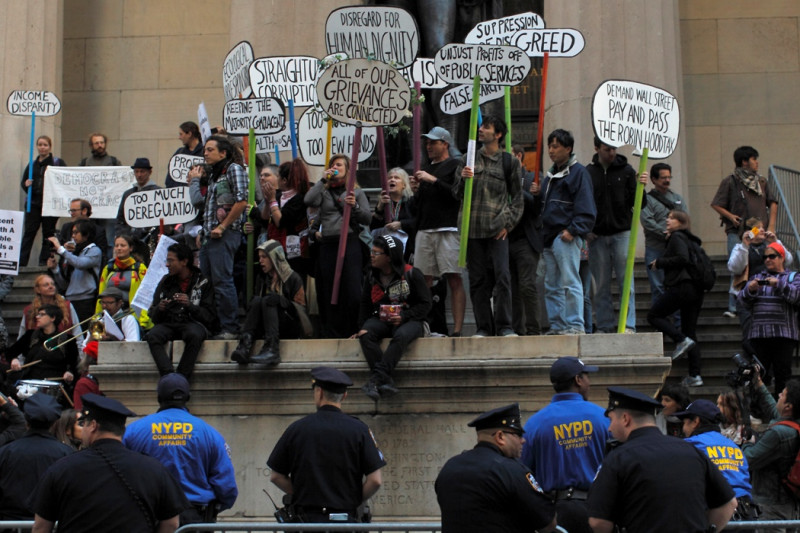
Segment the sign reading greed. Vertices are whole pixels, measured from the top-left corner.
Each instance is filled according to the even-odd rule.
[[[175,182],[182,183],[187,183],[187,176],[188,172],[193,166],[204,163],[204,158],[201,156],[196,156],[184,154],[174,154],[170,160],[168,166],[168,174]]]
[[[107,219],[116,218],[122,194],[135,183],[133,170],[129,167],[62,167],[50,165],[45,172],[45,181],[42,212],[43,216],[52,216],[59,217],[67,215],[71,200],[75,198],[87,199],[92,206],[92,218]]]
[[[192,204],[188,187],[171,187],[131,193],[126,199],[123,208],[125,220],[128,225],[135,228],[146,228],[158,226],[162,218],[166,225],[178,224],[193,221],[199,212]]]
[[[482,83],[506,86],[512,86],[520,84],[530,72],[531,64],[529,57],[521,50],[515,46],[492,45],[471,45],[454,43],[442,47],[436,54],[434,61],[436,72],[440,78],[449,83],[462,84],[471,84],[475,75],[480,76]]]
[[[672,154],[677,145],[680,123],[680,114],[677,99],[667,91],[650,85],[624,80],[607,80],[600,85],[594,94],[592,109],[594,132],[602,142],[610,146],[619,147],[625,145],[633,145],[639,153],[643,148],[649,148],[649,157],[655,159],[665,158]]]
[[[585,45],[584,37],[578,30],[570,29],[531,29],[517,31],[511,38],[510,43],[520,48],[530,57],[543,57],[545,52],[551,57],[574,57],[583,50]]]
[[[61,108],[61,102],[52,92],[46,91],[16,90],[11,92],[7,100],[7,109],[10,114],[20,116],[31,116],[34,112],[39,116],[52,116],[58,114]]]
[[[326,166],[325,155],[325,144],[327,133],[327,124],[324,118],[324,114],[313,108],[308,108],[300,118],[298,126],[298,144],[304,161],[309,165]],[[355,138],[356,127],[350,125],[337,123],[332,126],[331,145],[330,153],[334,154],[339,153],[351,154]],[[377,141],[376,129],[372,127],[363,127],[361,134],[361,146],[357,162],[362,162],[369,158],[375,149]]]
[[[379,61],[394,64],[399,68],[406,67],[412,64],[419,51],[419,32],[415,21],[411,14],[400,8],[386,7],[355,6],[339,8],[331,12],[326,21],[325,36],[327,54],[345,53],[349,58],[373,58]]]
[[[253,50],[251,44],[246,41],[242,41],[235,46],[228,54],[223,63],[223,88],[226,102],[235,98],[247,98],[252,92],[249,74],[249,69],[254,57]]]
[[[411,91],[406,80],[396,69],[384,63],[363,59],[349,59],[336,64],[325,70],[318,81],[316,89],[319,102],[326,114],[339,121],[347,124],[369,126],[379,126],[396,124],[403,118],[409,107],[411,96]]]
[[[283,104],[274,98],[252,98],[248,99],[237,99],[226,102],[223,111],[223,126],[230,135],[247,135],[251,127],[257,135],[264,135],[278,132],[283,129],[285,121],[285,112]]]

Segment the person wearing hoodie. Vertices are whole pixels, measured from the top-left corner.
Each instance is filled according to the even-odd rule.
[[[275,240],[268,240],[257,247],[259,262],[265,275],[250,303],[238,345],[230,358],[240,364],[256,363],[274,367],[281,362],[279,347],[281,338],[294,339],[300,338],[311,326],[305,311],[305,293],[301,276],[290,267],[281,244]],[[259,335],[263,335],[264,343],[260,352],[254,356],[250,356],[254,340]]]
[[[392,372],[410,343],[424,334],[424,321],[431,308],[431,295],[421,271],[406,264],[403,259],[403,245],[389,234],[374,239],[371,254],[371,267],[367,273],[363,286],[359,316],[360,329],[352,338],[358,338],[371,372],[369,379],[362,389],[366,395],[374,401],[395,394],[397,389],[392,378]],[[382,338],[391,337],[390,345],[382,352],[380,345]]]
[[[586,168],[592,180],[594,199],[597,213],[594,227],[587,237],[589,244],[589,266],[596,285],[593,305],[596,315],[597,331],[605,333],[617,333],[617,325],[611,293],[611,280],[612,268],[616,275],[620,296],[623,292],[624,277],[627,260],[633,209],[636,203],[636,172],[627,162],[627,158],[617,153],[617,149],[604,143],[595,135],[594,142],[595,154],[590,164]],[[625,331],[632,333],[636,328],[634,283],[631,279]],[[638,178],[641,183],[646,184],[648,175],[644,173]],[[643,205],[647,195],[643,195]]]
[[[550,327],[549,334],[584,334],[584,296],[582,280],[579,272],[581,251],[585,239],[594,226],[597,211],[594,202],[592,180],[585,167],[578,162],[574,152],[574,136],[568,131],[556,128],[548,137],[548,152],[553,164],[542,183],[540,195],[542,207],[545,271],[545,298]]]
[[[687,269],[691,263],[689,252],[690,240],[701,245],[701,240],[689,231],[690,219],[688,214],[681,211],[671,210],[666,220],[667,246],[663,255],[649,264],[648,268],[665,270],[664,285],[664,293],[652,306],[647,317],[648,322],[659,331],[667,335],[677,344],[671,356],[674,361],[688,352],[689,364],[689,375],[681,382],[685,386],[690,387],[703,386],[703,381],[700,375],[700,350],[696,340],[696,326],[704,296],[703,290],[693,280]],[[668,317],[677,310],[681,312],[681,329],[676,328]]]

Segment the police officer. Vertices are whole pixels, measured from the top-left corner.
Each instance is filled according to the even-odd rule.
[[[205,523],[215,522],[218,512],[232,507],[236,500],[238,493],[233,465],[230,456],[230,449],[222,435],[210,425],[189,413],[186,404],[190,398],[190,388],[188,380],[181,373],[170,373],[160,379],[157,388],[159,411],[129,425],[122,442],[129,449],[144,453],[159,460],[180,483],[192,507],[180,515],[180,524]]]
[[[352,380],[344,373],[332,367],[316,367],[311,371],[313,395],[317,411],[291,424],[278,441],[266,464],[272,469],[270,481],[291,497],[291,502],[300,521],[308,523],[358,522],[357,508],[377,491],[382,483],[381,469],[386,463],[369,428],[363,422],[342,412],[341,405],[347,394],[347,387],[352,386]]]
[[[752,487],[750,482],[749,467],[742,451],[734,442],[720,433],[721,413],[716,404],[708,400],[699,399],[688,405],[685,411],[674,413],[676,417],[682,420],[683,432],[686,441],[690,442],[718,468],[731,486],[735,494],[738,504],[733,520],[737,521],[750,520],[756,520],[758,516],[757,508],[751,496]]]
[[[552,502],[546,498],[530,470],[518,461],[524,440],[518,403],[486,411],[467,425],[476,429],[478,442],[475,447],[448,460],[440,472],[435,483],[435,489],[442,516],[442,533],[505,533],[538,531],[543,532],[553,531],[556,526],[555,512]]]
[[[120,402],[100,395],[90,393],[83,396],[83,429],[82,438],[84,449],[57,462],[46,471],[37,488],[34,503],[35,520],[33,531],[49,533],[57,520],[59,532],[84,531],[171,532],[178,528],[180,513],[190,506],[180,486],[168,471],[155,459],[126,449],[121,442],[127,416],[136,416]]]
[[[28,428],[27,432],[20,438],[0,448],[0,520],[33,520],[33,512],[29,509],[27,501],[33,493],[37,483],[49,466],[58,460],[72,453],[73,449],[59,441],[48,431],[50,427],[60,416],[61,408],[55,397],[39,392],[26,400],[23,409]]]
[[[656,425],[655,414],[661,407],[660,403],[642,393],[621,387],[609,387],[609,404],[606,414],[610,419],[610,432],[622,444],[609,452],[590,490],[588,500],[589,520],[594,533],[611,533],[615,525],[631,533],[646,531],[655,533],[690,532],[707,531],[713,524],[718,532],[728,523],[737,506],[733,490],[717,468],[690,443],[662,434]]]
[[[521,461],[529,468],[547,496],[555,502],[559,525],[572,533],[592,533],[589,526],[585,503],[589,488],[598,468],[602,462],[608,434],[608,421],[602,408],[588,401],[590,386],[589,374],[599,371],[597,366],[585,365],[578,357],[561,357],[554,362],[550,370],[550,378],[556,393],[549,404],[529,419],[526,424]]]

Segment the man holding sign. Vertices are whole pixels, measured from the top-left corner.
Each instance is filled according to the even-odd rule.
[[[179,139],[184,145],[173,154],[173,157],[180,154],[201,157],[203,156],[203,145],[199,128],[195,122],[189,121],[182,123],[179,127]],[[169,187],[184,186],[184,184],[174,180],[168,170],[165,180],[165,186]]]
[[[118,236],[126,233],[140,239],[147,233],[145,228],[134,229],[125,222],[124,207],[125,201],[132,193],[161,188],[151,180],[152,167],[148,158],[137,158],[132,168],[134,172],[136,183],[132,188],[124,192],[120,201],[118,213],[116,218],[115,233]]]
[[[470,292],[477,329],[475,337],[483,337],[495,334],[502,336],[517,336],[512,327],[511,308],[511,279],[509,265],[508,233],[515,227],[522,215],[524,207],[521,189],[521,169],[519,161],[508,153],[500,150],[500,144],[507,131],[505,123],[497,117],[486,115],[478,131],[478,139],[483,145],[476,155],[474,168],[466,167],[466,155],[456,172],[454,191],[457,197],[463,196],[465,180],[474,179],[467,254],[467,262],[470,284]],[[491,305],[494,294],[494,313]]]

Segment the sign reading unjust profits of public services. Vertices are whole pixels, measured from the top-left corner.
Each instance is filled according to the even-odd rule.
[[[514,46],[495,45],[463,44],[453,43],[445,46],[438,50],[434,59],[436,73],[440,78],[449,83],[460,84],[471,84],[475,76],[480,76],[482,83],[506,86],[513,86],[521,84],[530,71],[531,67],[530,58],[520,49]]]

